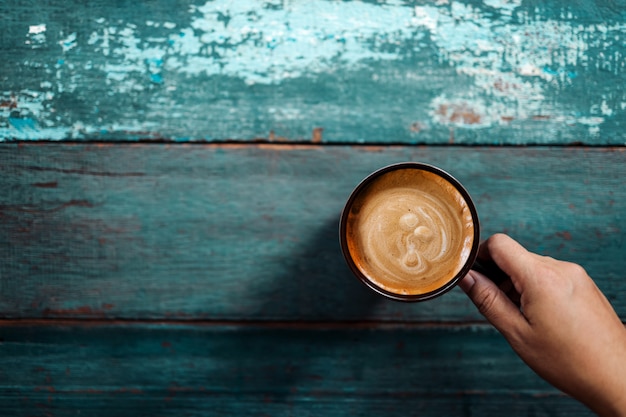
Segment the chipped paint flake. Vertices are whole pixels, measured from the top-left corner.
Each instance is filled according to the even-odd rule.
[[[46,25],[44,24],[40,24],[38,25],[33,25],[29,26],[29,34],[40,34],[45,32],[46,30]]]
[[[59,45],[61,46],[64,53],[65,53],[73,49],[77,46],[77,34],[74,32],[61,41],[59,41]]]
[[[36,49],[43,47],[46,43],[47,40],[46,35],[46,24],[40,24],[34,25],[29,26],[28,33],[26,37],[25,44],[31,46],[31,48]]]

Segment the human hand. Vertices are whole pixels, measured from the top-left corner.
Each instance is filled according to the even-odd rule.
[[[490,323],[503,334],[514,350],[537,374],[559,389],[579,400],[601,416],[626,416],[626,329],[608,301],[582,267],[578,265],[531,253],[507,235],[498,234],[491,237],[481,245],[478,257],[483,260],[492,260],[511,279],[498,286],[484,275],[472,270],[458,283]]]

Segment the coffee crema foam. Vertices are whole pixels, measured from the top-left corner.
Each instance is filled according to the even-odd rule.
[[[348,250],[356,265],[367,278],[378,287],[395,294],[410,295],[424,294],[439,289],[457,276],[469,258],[474,239],[474,225],[471,212],[461,193],[445,179],[432,172],[414,168],[404,168],[384,173],[364,188],[354,200],[349,211],[346,226]]]

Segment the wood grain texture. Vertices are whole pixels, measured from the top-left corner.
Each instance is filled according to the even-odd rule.
[[[410,160],[432,163],[446,169],[462,182],[476,201],[484,237],[503,230],[534,251],[583,264],[622,316],[626,318],[624,214],[626,210],[626,152],[621,148],[516,148],[180,145],[105,145],[5,144],[0,147],[0,289],[0,310],[5,318],[101,318],[198,320],[359,321],[473,321],[482,319],[459,289],[426,303],[408,305],[380,299],[352,277],[339,251],[337,218],[352,188],[370,172],[389,163]]]
[[[31,326],[17,323],[0,327],[0,409],[13,415],[92,416],[119,415],[148,416],[215,415],[356,415],[499,416],[504,408],[513,415],[586,416],[592,415],[586,408],[556,391],[541,380],[521,362],[499,335],[489,327],[442,328],[323,328],[313,329],[216,326],[125,325]]]
[[[624,144],[626,116],[626,5],[623,0],[609,2],[552,0],[545,2],[512,0],[415,2],[310,0],[293,2],[244,0],[233,2],[225,0],[91,1],[48,2],[7,0],[0,3],[0,53],[0,140],[83,140],[248,141],[419,143],[508,144]]]
[[[424,304],[403,304],[381,299],[352,277],[339,252],[338,215],[352,188],[369,172],[393,162],[416,160],[440,166],[462,181],[476,201],[484,236],[504,230],[536,252],[583,264],[626,322],[624,213],[626,202],[626,2],[585,0],[353,1],[212,0],[0,1],[0,143],[0,170],[0,416],[55,416],[401,416],[590,416],[589,410],[551,387],[529,370],[458,289]],[[472,147],[454,145],[561,145],[574,143],[592,147]]]

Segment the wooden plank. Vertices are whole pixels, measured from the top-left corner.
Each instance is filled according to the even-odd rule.
[[[408,415],[433,416],[453,416],[476,415],[488,417],[502,415],[503,409],[511,416],[535,416],[574,417],[594,415],[569,399],[560,397],[540,397],[524,395],[509,396],[495,395],[459,395],[452,398],[444,396],[381,398],[356,398],[350,394],[331,398],[309,397],[292,394],[288,399],[265,396],[208,395],[203,393],[184,393],[172,389],[166,394],[141,393],[142,395],[122,393],[106,394],[75,393],[67,395],[57,393],[53,396],[44,392],[31,394],[26,398],[17,399],[13,396],[0,401],[4,405],[3,410],[9,415],[17,417],[47,415],[56,417],[89,415],[90,417],[131,416],[143,415],[169,417],[239,416],[288,417],[295,416],[357,416],[368,417],[373,415],[396,416]]]
[[[623,222],[626,211],[626,153],[623,149],[561,148],[371,147],[328,146],[108,145],[3,144],[0,148],[0,306],[1,317],[28,318],[104,318],[202,320],[472,321],[482,319],[459,289],[427,303],[408,305],[380,299],[352,277],[339,251],[338,215],[352,188],[368,173],[391,162],[414,160],[435,164],[454,174],[475,198],[484,236],[504,230],[534,251],[583,264],[622,315],[626,318],[626,295],[622,277],[626,266]]]
[[[14,323],[0,327],[0,408],[16,415],[127,415],[132,414],[173,416],[188,415],[349,415],[398,415],[402,414],[437,415],[502,415],[502,406],[518,415],[591,415],[586,408],[547,385],[521,362],[497,333],[489,327],[430,327],[416,328],[392,326],[385,328],[324,327],[312,328],[252,326],[90,325],[45,326]]]
[[[315,0],[299,2],[160,0],[145,2],[86,2],[78,0],[51,2],[4,0],[0,5],[0,52],[0,140],[84,140],[249,141],[420,143],[514,144],[625,144],[623,127],[626,122],[626,14],[617,3],[608,6],[592,0],[537,2],[515,0],[412,2]]]

